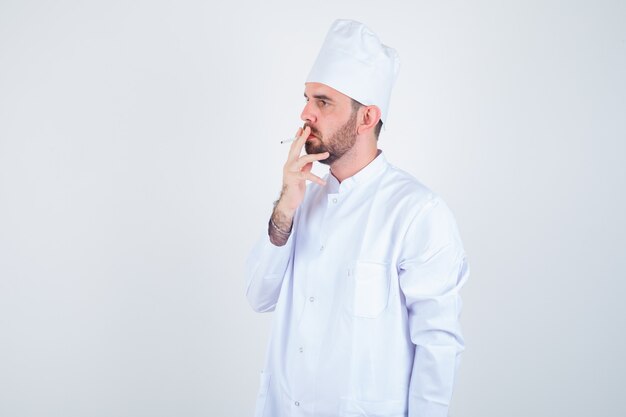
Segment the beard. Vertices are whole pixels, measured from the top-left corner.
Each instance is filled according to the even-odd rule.
[[[339,159],[354,146],[357,137],[356,126],[357,112],[353,111],[348,121],[340,127],[325,141],[320,131],[309,125],[311,132],[315,137],[311,140],[307,140],[305,144],[305,150],[307,154],[313,154],[329,152],[329,157],[318,162],[330,165]]]

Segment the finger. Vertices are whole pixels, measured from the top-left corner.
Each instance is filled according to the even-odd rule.
[[[310,172],[309,172],[307,173],[306,174],[306,179],[310,181],[314,182],[322,186],[326,185],[326,182],[321,178],[315,175]]]
[[[298,138],[302,135],[303,131],[303,127],[299,127],[294,137],[297,139],[291,143],[288,158],[289,159],[293,159],[293,155],[296,154],[296,149],[297,145]],[[297,152],[298,156],[300,152]]]
[[[315,154],[311,154],[305,155],[301,157],[297,160],[295,165],[295,169],[300,170],[302,169],[302,167],[309,163],[326,159],[329,157],[329,152],[325,152],[323,153]]]
[[[311,132],[311,128],[307,125],[304,129],[300,128],[299,131],[299,135],[297,139],[292,143],[292,147],[290,149],[290,159],[297,159],[301,153],[303,147],[306,142],[306,140],[309,136]]]
[[[313,164],[311,161],[303,166],[301,171],[305,173],[311,172]]]

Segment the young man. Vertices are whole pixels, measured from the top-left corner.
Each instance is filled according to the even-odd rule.
[[[457,363],[464,345],[458,322],[461,305],[458,291],[468,277],[468,266],[453,216],[442,200],[410,175],[390,165],[377,145],[378,132],[386,119],[391,90],[399,68],[396,51],[380,43],[376,35],[361,23],[339,19],[333,24],[305,85],[306,104],[301,116],[305,126],[298,130],[284,166],[282,191],[268,223],[268,233],[254,248],[247,262],[247,296],[252,307],[258,312],[275,311],[274,324],[257,403],[256,416],[279,417],[294,416],[447,417]],[[329,165],[330,171],[323,180],[310,172],[315,160]]]

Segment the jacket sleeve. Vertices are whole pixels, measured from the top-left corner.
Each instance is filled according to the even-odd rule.
[[[405,237],[401,256],[399,260],[399,274],[400,286],[405,297],[411,341],[415,346],[415,353],[409,389],[409,417],[447,417],[456,371],[464,343],[459,324],[459,317],[461,306],[459,291],[469,275],[469,268],[453,216],[443,201],[434,196],[419,212],[412,221]]]
[[[286,244],[282,247],[278,247],[272,244],[266,231],[257,242],[248,257],[245,268],[246,282],[246,295],[249,302],[254,311],[259,312],[269,312],[274,310],[279,297],[281,285],[291,260],[293,252],[294,232],[289,238]]]

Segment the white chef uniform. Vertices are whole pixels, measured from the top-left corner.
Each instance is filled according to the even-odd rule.
[[[326,176],[326,186],[309,183],[305,198],[295,215],[292,234],[284,247],[273,246],[265,233],[251,252],[246,267],[247,297],[254,310],[261,312],[274,311],[273,327],[256,406],[256,417],[358,417],[447,417],[458,360],[464,345],[458,322],[461,305],[459,290],[468,277],[469,269],[453,215],[440,198],[408,174],[390,165],[380,151],[378,157],[355,175],[339,183],[331,173]]]

